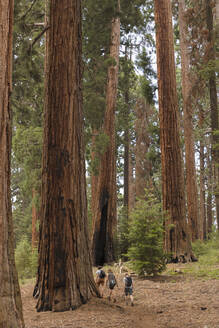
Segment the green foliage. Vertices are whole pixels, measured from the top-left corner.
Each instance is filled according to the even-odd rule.
[[[188,264],[183,268],[181,270],[184,274],[188,274],[197,277],[195,278],[208,279],[219,279],[218,269],[219,263],[219,238],[218,233],[214,233],[211,237],[211,239],[207,241],[202,241],[198,240],[192,244],[194,253],[198,258],[198,262]]]
[[[23,280],[24,279],[32,278],[36,275],[37,269],[38,254],[37,249],[32,250],[31,246],[27,239],[25,237],[24,239],[20,241],[15,250],[15,258],[16,266],[18,273],[19,279]]]
[[[14,125],[26,125],[24,126],[34,125],[41,126],[42,105],[44,69],[44,42],[37,42],[32,49],[31,44],[43,29],[43,25],[34,23],[44,23],[44,2],[41,0],[37,1],[32,8],[30,2],[22,0],[17,0],[15,3],[14,15],[13,40],[14,43],[13,48],[14,59],[13,66],[13,83],[12,104]]]
[[[100,161],[101,157],[105,152],[109,143],[109,136],[104,133],[100,133],[100,134],[96,136],[95,141],[94,147],[94,151],[96,155],[92,162],[91,163],[91,170],[94,175],[98,175]]]
[[[96,1],[88,0],[84,2],[83,15],[83,30],[84,34],[83,43],[84,78],[83,82],[84,84],[84,109],[86,126],[88,126],[92,129],[98,129],[102,126],[106,104],[105,93],[105,89],[107,78],[107,72],[108,66],[112,64],[112,60],[109,56],[109,50],[111,30],[111,22],[112,18],[115,13],[115,0],[105,1],[98,0]]]
[[[155,92],[157,87],[153,86],[152,80],[156,79],[156,75],[153,69],[151,62],[151,54],[147,52],[145,48],[143,48],[141,52],[138,55],[136,62],[137,67],[142,71],[144,75],[139,77],[141,95],[146,99],[148,103],[152,105],[154,102],[154,98]]]
[[[217,254],[218,258],[218,262],[219,260],[219,237],[217,233],[212,233],[211,237],[209,240],[205,241],[198,240],[193,243],[192,246],[194,253],[197,257],[199,259],[203,258],[201,259],[209,258],[212,257],[208,255],[210,255]]]
[[[13,138],[12,167],[12,194],[13,216],[15,231],[15,239],[16,243],[23,238],[24,234],[29,240],[31,237],[31,229],[32,207],[32,195],[33,189],[36,193],[36,199],[34,200],[36,209],[38,209],[39,195],[41,180],[41,162],[42,140],[42,127],[28,127],[20,127],[16,129],[16,133]]]
[[[141,84],[141,92],[142,94],[148,102],[149,104],[153,104],[154,94],[155,89],[152,87],[150,81],[146,79],[142,79]]]
[[[126,260],[128,259],[126,254],[127,254],[129,246],[130,246],[129,237],[129,226],[128,217],[127,208],[123,206],[123,207],[120,208],[118,215],[118,219],[117,238],[117,250],[118,258],[121,258],[122,260]]]
[[[15,2],[14,15],[13,38],[13,90],[11,99],[13,116],[12,165],[12,173],[11,177],[13,216],[15,231],[15,241],[17,245],[22,240],[24,236],[29,240],[31,239],[32,191],[36,192],[37,202],[40,197],[41,171],[42,133],[43,89],[44,91],[44,35],[32,46],[35,40],[44,29],[44,16],[45,4],[43,0],[33,1],[18,0]]]
[[[146,200],[139,200],[135,208],[131,214],[131,222],[129,234],[129,240],[131,245],[128,251],[127,255],[131,262],[133,269],[136,270],[139,275],[143,275],[146,273],[150,275],[152,274],[155,275],[161,272],[165,269],[165,256],[163,250],[163,215],[161,209],[161,204],[151,197],[150,199]]]
[[[209,60],[207,64],[205,66],[204,64],[202,68],[199,72],[200,76],[204,79],[207,80],[213,76],[213,77],[215,76],[215,72],[217,72],[219,71],[219,67],[218,60]]]

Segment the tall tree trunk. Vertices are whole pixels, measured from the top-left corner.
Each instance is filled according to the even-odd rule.
[[[151,164],[147,158],[148,151],[150,142],[148,134],[148,118],[150,110],[150,105],[146,103],[146,100],[142,99],[138,99],[136,106],[136,120],[135,124],[136,138],[136,149],[135,153],[136,157],[136,180],[135,178],[136,186],[136,198],[141,198],[141,199],[146,197],[145,193],[145,189],[149,187],[150,183]]]
[[[205,193],[204,174],[204,170],[205,172],[204,165],[204,144],[202,140],[200,142],[200,211],[199,230],[199,238],[202,240],[204,240],[204,230],[205,216]]]
[[[109,138],[109,144],[105,153],[101,158],[98,180],[97,191],[96,204],[94,216],[94,226],[92,242],[92,247],[93,261],[94,265],[100,265],[111,262],[115,259],[113,243],[113,235],[116,224],[116,162],[115,131],[115,110],[117,93],[119,58],[120,34],[120,17],[115,17],[112,21],[111,34],[110,57],[115,60],[115,64],[109,66],[108,71],[108,76],[106,94],[106,107],[103,131]]]
[[[212,184],[213,184],[212,177],[212,169],[211,150],[211,143],[208,143],[207,160],[208,173],[207,176],[207,207],[206,211],[207,219],[207,238],[209,238],[211,233],[212,233],[213,221],[212,205],[213,197],[212,198],[213,193]]]
[[[83,129],[82,95],[81,80],[82,74],[81,51],[81,0],[66,0],[60,1],[50,0],[48,43],[48,56],[45,97],[43,156],[41,210],[39,257],[38,275],[34,293],[38,293],[37,311],[62,311],[74,309],[87,302],[92,294],[97,294],[92,272],[91,259],[89,248],[89,240],[87,216]]]
[[[128,126],[125,128],[124,135],[124,205],[127,209],[127,213],[129,213],[129,190],[129,184],[130,166],[130,154],[129,156],[130,150],[130,141],[129,130]],[[128,112],[127,115],[128,117]],[[128,122],[126,123],[128,124]]]
[[[193,259],[191,244],[186,221],[185,211],[184,183],[179,134],[179,119],[177,98],[174,50],[171,4],[170,0],[154,0],[155,8],[156,38],[157,57],[158,79],[159,110],[160,126],[161,161],[162,165],[162,186],[163,208],[167,215],[165,222],[165,241],[164,245],[165,251],[172,254],[172,261],[188,261]]]
[[[125,104],[124,123],[125,121],[124,136],[124,203],[123,203],[127,210],[126,212],[127,214],[127,220],[128,220],[130,208],[129,209],[130,201],[130,173],[131,175],[130,168],[130,141],[129,122],[130,110],[129,99],[129,95],[130,81],[129,72],[127,75],[127,70],[125,70],[126,88],[124,96]],[[128,62],[128,48],[126,45],[125,51],[125,55],[126,65]]]
[[[135,187],[135,181],[133,173],[134,165],[133,166],[132,153],[133,153],[132,149],[129,153],[129,202],[128,200],[129,204],[128,207],[131,212],[135,205],[135,194],[136,196]]]
[[[11,174],[10,175],[11,164],[10,160],[11,154],[11,123],[10,96],[12,85],[12,36],[13,10],[14,4],[12,0],[0,0],[0,42],[1,46],[0,51],[0,205],[0,287],[0,327],[5,328],[20,328],[24,327],[21,298],[14,258],[14,243],[13,230],[10,186]]]
[[[187,25],[184,17],[185,9],[185,0],[179,0],[179,17],[180,39],[181,58],[182,76],[182,88],[183,102],[184,124],[185,150],[186,181],[187,202],[188,218],[189,229],[191,236],[192,241],[198,239],[198,208],[197,185],[196,178],[195,159],[194,142],[193,123],[193,114],[191,98],[190,91],[191,93],[191,86],[189,70],[189,61],[188,44],[186,39],[187,31]]]
[[[36,227],[37,223],[37,213],[35,201],[36,199],[36,192],[34,188],[32,191],[32,250],[37,247],[38,241],[38,236]]]
[[[219,128],[218,113],[218,103],[217,96],[216,79],[216,75],[215,70],[211,70],[209,80],[210,105],[211,107],[211,117],[212,139],[212,156],[214,165],[215,187],[216,211],[217,227],[219,231],[219,164],[218,166],[219,160],[219,137],[218,132]],[[205,0],[206,8],[206,17],[207,27],[209,32],[208,37],[208,58],[209,62],[216,60],[215,51],[215,46],[214,40],[215,40],[213,28],[213,24],[212,3],[210,0]],[[218,2],[216,5],[216,15],[218,8]],[[218,32],[216,32],[216,36],[217,34]]]
[[[216,32],[216,44],[218,44],[219,42],[219,0],[216,0],[216,26],[215,24]]]

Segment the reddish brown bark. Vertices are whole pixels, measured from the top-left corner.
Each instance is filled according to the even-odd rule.
[[[213,215],[212,210],[213,206],[213,199],[212,194],[213,196],[213,192],[212,169],[211,152],[211,148],[210,142],[208,142],[207,157],[207,169],[208,167],[207,176],[207,202],[206,207],[207,207],[206,211],[207,219],[207,238],[210,238],[211,232],[212,234],[213,222]]]
[[[189,71],[189,46],[187,40],[187,26],[184,15],[186,8],[185,4],[185,0],[179,0],[179,16],[180,38],[181,59],[182,75],[182,84],[183,106],[184,138],[185,136],[185,156],[186,178],[187,207],[188,217],[189,229],[191,236],[191,240],[194,241],[198,238],[198,197],[196,177],[195,160],[194,140],[193,125],[193,111],[191,99],[191,90],[192,90]]]
[[[200,183],[200,203],[199,208],[200,206],[199,225],[199,239],[204,240],[204,227],[206,218],[205,199],[205,184],[204,180],[205,172],[205,163],[204,144],[204,135],[202,135],[200,139],[200,179],[199,177]],[[199,127],[202,131],[205,118],[204,116],[204,112],[202,108],[203,107],[200,107],[199,112]]]
[[[38,293],[37,311],[62,311],[74,309],[87,302],[92,294],[98,294],[93,277],[89,248],[90,244],[88,230],[86,192],[83,131],[82,91],[81,82],[82,75],[81,48],[82,39],[81,28],[81,0],[65,0],[61,1],[50,0],[50,7],[48,41],[48,54],[46,84],[43,153],[41,209],[39,256],[39,262],[37,282],[34,293]]]
[[[113,243],[113,237],[116,224],[116,166],[115,127],[115,110],[117,94],[118,75],[120,36],[120,17],[115,17],[112,21],[110,55],[115,61],[114,65],[109,66],[108,71],[106,94],[106,107],[103,130],[105,134],[109,136],[109,144],[105,153],[101,158],[98,178],[96,200],[94,215],[92,246],[93,261],[94,265],[100,265],[111,262],[115,259]]]
[[[178,102],[177,97],[174,51],[171,4],[170,0],[154,0],[155,8],[156,38],[158,78],[159,112],[160,126],[161,161],[162,165],[162,186],[163,208],[166,213],[168,218],[165,222],[165,241],[164,245],[166,253],[171,253],[173,261],[184,261],[191,260],[193,256],[192,253],[191,244],[185,217],[185,209],[184,186],[182,163],[179,134]]]
[[[136,176],[135,180],[136,188],[135,186],[136,192],[136,198],[146,198],[146,188],[149,188],[150,184],[151,163],[147,158],[148,151],[150,142],[148,132],[148,118],[150,111],[150,105],[146,103],[145,99],[138,99],[136,106],[136,120],[135,124],[136,138],[136,146],[135,150],[136,162]]]
[[[0,0],[0,42],[1,46],[0,51],[0,205],[0,290],[0,327],[5,328],[20,328],[24,327],[20,290],[19,287],[17,273],[15,266],[14,251],[14,243],[13,230],[10,186],[11,174],[10,175],[11,163],[10,159],[11,155],[11,120],[10,97],[12,85],[12,35],[13,11],[14,3],[10,0]]]
[[[214,175],[214,189],[216,204],[216,212],[217,228],[219,231],[219,164],[218,166],[219,160],[219,137],[218,133],[219,127],[218,104],[218,100],[216,80],[216,75],[215,70],[212,69],[210,73],[209,82],[209,91],[210,99],[211,117],[212,139],[212,152]],[[207,56],[210,63],[216,60],[215,48],[217,44],[214,43],[215,39],[214,34],[213,23],[212,2],[209,0],[205,0],[206,10],[206,20],[208,31],[209,31],[208,36],[208,52]],[[218,14],[218,0],[216,6],[216,22],[218,28],[218,19],[219,21]],[[216,40],[218,40],[218,31],[216,31]]]

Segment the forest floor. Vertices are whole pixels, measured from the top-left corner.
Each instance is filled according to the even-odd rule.
[[[119,288],[115,288],[116,303],[110,302],[107,298],[108,290],[105,290],[104,298],[93,298],[86,304],[76,310],[58,313],[52,312],[43,312],[37,313],[35,307],[37,301],[32,298],[33,284],[26,284],[21,287],[25,325],[26,328],[118,328],[219,328],[219,267],[217,279],[211,279],[195,278],[193,275],[185,274],[181,271],[182,265],[175,265],[169,265],[170,270],[157,277],[148,277],[144,279],[133,276],[134,286],[134,306],[126,305],[123,294],[123,282],[124,273],[117,273]],[[184,267],[192,264],[187,263]]]

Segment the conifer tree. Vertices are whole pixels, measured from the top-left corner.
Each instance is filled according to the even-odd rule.
[[[185,12],[186,8],[184,0],[179,0],[179,19],[180,41],[181,62],[182,80],[182,89],[183,105],[184,121],[183,119],[184,127],[185,151],[186,184],[186,193],[188,217],[189,228],[191,236],[191,240],[194,241],[199,238],[198,223],[198,199],[197,182],[195,166],[195,151],[194,144],[193,121],[193,107],[191,99],[191,85],[190,71],[189,69],[190,65],[189,46],[187,40],[187,26],[185,18]]]
[[[183,177],[181,153],[179,135],[179,124],[175,69],[173,36],[172,21],[172,13],[170,0],[154,0],[155,8],[156,38],[157,57],[158,79],[159,108],[160,130],[161,155],[162,171],[162,193],[163,209],[168,218],[165,222],[165,251],[171,254],[173,261],[189,261],[193,259],[191,244],[186,221],[185,212],[184,182]]]
[[[37,311],[62,311],[74,309],[87,302],[92,294],[98,294],[93,278],[89,245],[85,176],[83,129],[83,118],[81,85],[82,73],[81,51],[82,46],[81,19],[81,0],[65,0],[61,1],[51,0],[49,4],[48,56],[46,74],[44,135],[43,144],[42,191],[38,274],[34,294],[38,294]]]
[[[111,32],[110,55],[113,62],[108,68],[108,73],[106,91],[106,109],[104,118],[103,131],[109,138],[109,144],[104,154],[101,159],[99,173],[98,175],[96,201],[95,206],[92,245],[93,264],[100,265],[111,262],[115,259],[113,241],[113,235],[116,224],[116,162],[115,155],[116,157],[115,140],[115,110],[117,95],[118,74],[119,62],[120,32],[120,20],[119,16],[120,6],[120,2],[118,1],[117,9],[111,23]]]
[[[13,215],[15,226],[15,238],[16,244],[22,240],[24,234],[30,242],[31,238],[31,224],[32,208],[33,204],[38,212],[39,209],[41,164],[42,140],[42,118],[43,96],[43,82],[44,74],[43,70],[44,56],[44,36],[42,33],[44,30],[44,6],[42,0],[31,3],[21,0],[15,2],[14,18],[13,67],[13,90],[12,99],[13,121],[12,162],[12,183]],[[35,197],[32,197],[34,191]]]
[[[11,138],[12,134],[11,127],[11,116],[10,97],[12,90],[12,37],[13,7],[14,5],[13,1],[7,0],[0,0],[0,6],[1,10],[0,19],[0,42],[1,46],[0,53],[0,129],[0,202],[0,284],[0,327],[9,328],[15,327],[20,328],[24,328],[20,290],[19,287],[17,273],[15,266],[14,253],[14,244],[11,200],[10,183],[11,173],[10,175],[11,163],[10,159],[11,153]]]
[[[219,229],[219,164],[218,166],[219,160],[219,125],[218,104],[218,100],[216,80],[216,74],[215,70],[216,62],[215,48],[217,46],[214,41],[215,39],[214,34],[217,34],[214,31],[214,26],[212,8],[212,4],[210,0],[205,0],[206,12],[206,23],[208,31],[208,40],[207,38],[208,43],[206,52],[207,58],[207,63],[210,67],[209,68],[209,77],[208,81],[211,112],[211,117],[212,139],[212,156],[214,165],[215,187],[216,211],[216,216],[218,231]]]

